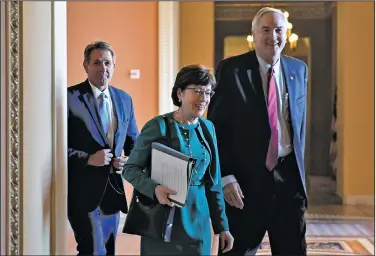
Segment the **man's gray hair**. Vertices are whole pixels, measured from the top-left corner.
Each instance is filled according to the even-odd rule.
[[[287,19],[284,14],[282,10],[270,7],[265,7],[261,9],[260,9],[256,14],[252,22],[252,34],[256,32],[258,25],[260,19],[264,14],[272,12],[278,13],[282,15],[284,18],[287,26]]]
[[[111,54],[113,59],[113,63],[115,63],[116,56],[114,51],[111,45],[108,43],[104,41],[96,41],[92,43],[88,45],[87,45],[84,51],[84,62],[89,63],[90,61],[91,52],[96,49],[103,50],[108,50]]]

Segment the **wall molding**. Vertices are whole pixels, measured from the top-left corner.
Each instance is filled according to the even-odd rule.
[[[332,16],[332,14],[336,5],[332,2],[291,2],[287,3],[281,2],[273,2],[273,4],[267,3],[260,4],[252,3],[246,3],[242,2],[230,4],[224,4],[220,2],[215,4],[215,20],[227,21],[236,20],[252,20],[259,9],[263,7],[270,6],[289,11],[291,19],[324,19]]]
[[[62,33],[66,26],[66,3],[54,2],[48,3],[13,1],[1,2],[1,38],[1,71],[6,75],[1,77],[1,138],[5,138],[1,145],[1,151],[5,153],[1,159],[2,198],[6,198],[5,202],[1,202],[6,210],[2,211],[1,226],[5,239],[1,239],[1,254],[8,255],[22,255],[29,252],[39,253],[48,251],[52,255],[65,253],[67,224],[66,213],[66,160],[66,44],[66,34]],[[52,141],[48,139],[49,134],[40,145],[31,143],[39,138],[27,135],[39,130],[38,121],[34,121],[36,105],[43,104],[34,100],[36,94],[27,94],[33,87],[24,87],[24,82],[33,83],[29,79],[36,76],[32,70],[45,71],[29,64],[36,60],[29,57],[34,55],[32,43],[37,41],[33,36],[32,26],[27,21],[33,20],[34,10],[39,10],[40,5],[52,12],[42,17],[34,18],[34,22],[40,22],[44,26],[38,28],[38,35],[50,36],[51,41],[44,41],[49,47],[38,51],[47,51],[45,56],[41,56],[44,62],[51,63],[51,74],[46,73],[42,84],[44,93],[54,92],[47,97],[41,96],[44,102],[50,102],[52,115],[39,117],[48,123],[52,120],[50,127],[42,125],[45,130],[52,129],[53,136]],[[43,149],[41,155],[36,159],[30,149],[35,148],[35,144]],[[35,194],[27,193],[38,187],[38,183],[42,185],[41,191],[35,191]],[[29,163],[35,163],[43,168],[34,168]],[[45,192],[45,197],[40,199],[38,192]],[[51,32],[59,30],[52,39]],[[29,180],[35,174],[36,180]],[[51,23],[42,23],[49,19]],[[36,171],[30,174],[30,169]],[[41,200],[46,199],[42,203],[36,199]],[[42,217],[38,212],[44,212]],[[35,212],[39,218],[35,219]],[[24,98],[25,93],[29,98]],[[53,182],[51,176],[55,178]]]
[[[352,196],[344,196],[343,199],[343,204],[348,205],[361,205],[374,206],[375,202],[375,196],[369,195],[356,195]]]

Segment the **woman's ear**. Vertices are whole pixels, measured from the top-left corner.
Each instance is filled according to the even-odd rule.
[[[180,88],[177,90],[177,94],[179,101],[180,103],[183,96],[183,93],[181,89]]]

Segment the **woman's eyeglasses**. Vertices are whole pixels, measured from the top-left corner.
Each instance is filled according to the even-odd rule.
[[[185,89],[190,89],[194,91],[195,94],[199,97],[201,97],[204,93],[206,97],[211,98],[215,93],[214,91],[209,89],[210,90],[206,90],[198,88],[192,88],[188,87]]]

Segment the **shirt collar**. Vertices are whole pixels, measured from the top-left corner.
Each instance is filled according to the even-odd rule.
[[[88,80],[89,83],[91,87],[93,94],[96,100],[100,95],[101,95],[102,91],[101,91],[96,87]],[[103,92],[108,97],[106,98],[110,98],[110,93],[108,87],[108,85],[105,90]]]
[[[256,54],[260,68],[261,74],[265,76],[268,74],[269,70],[272,65],[266,63],[262,58],[257,55]],[[280,73],[280,65],[281,67],[280,61],[280,57],[274,65],[273,64],[273,68],[275,76],[276,77],[278,77]]]

